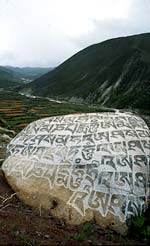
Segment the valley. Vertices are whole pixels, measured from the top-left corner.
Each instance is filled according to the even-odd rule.
[[[7,66],[4,67],[0,66],[0,167],[6,156],[6,148],[9,141],[29,124],[36,120],[53,116],[70,114],[74,114],[98,112],[113,112],[117,111],[133,113],[143,118],[150,128],[150,51],[149,47],[150,39],[150,33],[123,38],[119,38],[110,40],[87,47],[55,68],[22,68]],[[54,245],[128,245],[146,245],[149,241],[149,222],[147,218],[150,216],[150,210],[147,210],[145,215],[136,222],[132,222],[131,230],[127,236],[118,235],[113,231],[109,230],[104,230],[96,225],[94,221],[86,223],[81,226],[68,226],[62,221],[56,220],[50,216],[46,217],[38,211],[32,211],[29,207],[24,204],[14,195],[13,191],[6,182],[6,181],[0,169],[0,244],[14,243],[20,245]]]
[[[32,97],[27,97],[23,95],[18,94],[17,92],[9,91],[1,91],[0,94],[0,126],[6,127],[6,128],[14,130],[17,132],[21,131],[23,128],[31,122],[35,120],[43,118],[57,115],[61,115],[74,113],[89,112],[95,112],[112,111],[112,109],[107,108],[96,105],[76,104],[64,102],[61,103],[54,100],[46,99],[48,98]]]
[[[101,106],[96,104],[83,104],[85,103],[80,104],[62,101],[63,102],[52,99],[32,96],[31,97],[23,95],[21,95],[11,90],[9,91],[0,91],[0,126],[19,132],[26,126],[33,121],[46,117],[76,113],[91,112],[114,112],[118,109]],[[130,109],[125,109],[121,111],[133,112],[134,113],[141,116],[146,122],[150,127],[150,113],[148,110]]]

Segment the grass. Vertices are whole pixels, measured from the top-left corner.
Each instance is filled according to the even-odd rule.
[[[147,244],[149,244],[150,242],[150,204],[148,208],[146,211],[143,215],[139,216],[133,218],[131,224],[130,233],[132,232],[134,232],[132,233],[136,235],[136,237],[142,238],[143,242]]]
[[[79,242],[83,242],[85,241],[87,242],[88,240],[88,245],[93,245],[94,243],[94,236],[93,238],[94,232],[94,225],[89,223],[90,224],[88,224],[84,226],[82,231],[80,233],[76,233],[74,236],[74,239]]]
[[[75,234],[74,238],[76,241],[83,242],[85,239],[85,235],[82,233],[77,233],[79,234]]]

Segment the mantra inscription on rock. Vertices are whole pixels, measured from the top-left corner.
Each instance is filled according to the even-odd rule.
[[[122,223],[132,216],[140,214],[145,210],[149,193],[149,170],[150,148],[150,133],[148,128],[144,121],[139,117],[128,113],[91,113],[89,114],[79,114],[51,117],[36,121],[29,125],[12,140],[8,147],[8,156],[3,165],[2,168],[5,173],[6,177],[15,175],[20,177],[24,180],[34,177],[47,181],[49,191],[56,186],[61,186],[71,191],[69,200],[65,202],[74,208],[81,216],[85,216],[87,208],[98,212],[105,218],[109,212],[118,217]]]

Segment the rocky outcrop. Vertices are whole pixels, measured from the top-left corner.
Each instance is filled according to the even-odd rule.
[[[142,213],[146,208],[149,192],[148,181],[149,165],[148,161],[149,151],[149,129],[143,120],[139,117],[131,114],[130,113],[102,113],[80,114],[51,117],[36,121],[30,124],[11,141],[8,147],[7,156],[2,168],[9,183],[21,199],[26,203],[40,211],[50,212],[53,216],[64,220],[70,224],[79,224],[94,219],[104,228],[109,227],[122,234],[127,231],[127,222],[131,217]]]

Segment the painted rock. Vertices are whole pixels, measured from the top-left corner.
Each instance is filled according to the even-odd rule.
[[[30,124],[11,141],[8,147],[7,154],[7,158],[3,164],[2,168],[9,183],[20,198],[27,204],[37,209],[41,212],[49,212],[54,216],[71,224],[78,224],[95,219],[102,227],[110,227],[120,233],[125,233],[127,229],[127,222],[132,216],[139,215],[146,209],[149,193],[149,147],[150,135],[148,127],[140,117],[127,113],[121,113],[101,113],[79,114],[52,117],[39,120]]]

